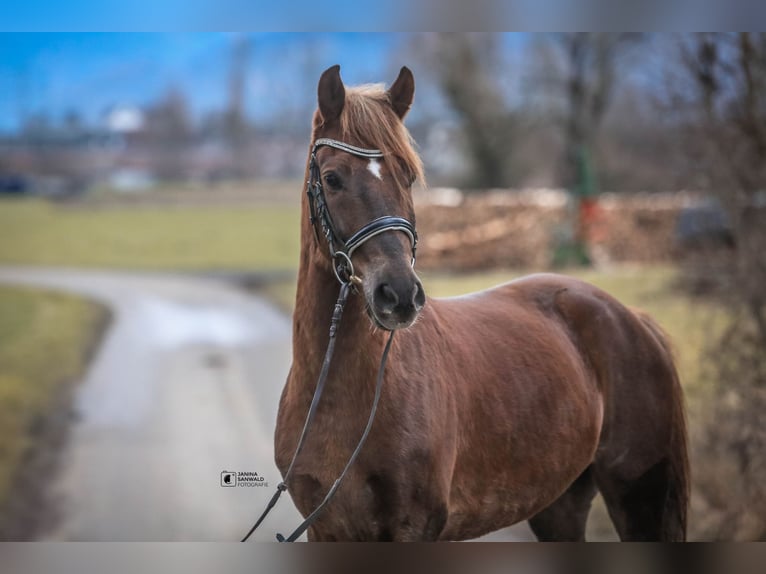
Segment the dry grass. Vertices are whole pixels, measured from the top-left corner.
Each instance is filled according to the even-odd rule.
[[[35,290],[0,287],[0,508],[5,503],[16,473],[26,454],[35,443],[37,429],[55,406],[68,383],[79,378],[86,367],[89,353],[109,314],[103,307],[74,297]]]

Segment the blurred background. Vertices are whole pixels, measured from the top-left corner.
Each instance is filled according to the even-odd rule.
[[[345,83],[392,82],[403,64],[413,69],[417,85],[415,103],[406,121],[424,159],[428,182],[415,190],[420,245],[418,267],[428,294],[441,297],[483,288],[533,271],[556,270],[594,282],[627,304],[651,312],[672,336],[687,398],[694,482],[690,527],[691,539],[766,539],[766,306],[766,34],[302,34],[0,34],[0,538],[75,540],[236,540],[272,493],[268,488],[222,486],[223,472],[256,472],[274,487],[279,482],[271,447],[277,401],[290,361],[290,319],[298,257],[299,204],[319,74],[338,62]],[[588,526],[591,539],[615,539],[603,505],[597,503]],[[271,528],[289,529],[298,516],[288,507]]]

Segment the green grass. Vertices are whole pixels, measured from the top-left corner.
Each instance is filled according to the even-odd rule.
[[[40,200],[2,200],[0,204],[0,264],[40,265],[150,269],[220,269],[281,270],[292,269],[297,265],[299,244],[299,209],[292,206],[117,206],[85,207],[54,204]]]
[[[4,504],[17,469],[25,454],[35,440],[34,429],[50,413],[67,382],[77,379],[83,374],[88,354],[107,319],[107,311],[102,307],[75,297],[35,290],[4,287],[0,286],[0,508]]]

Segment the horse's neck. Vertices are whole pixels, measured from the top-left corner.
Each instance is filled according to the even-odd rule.
[[[296,384],[313,393],[329,341],[329,331],[332,314],[339,292],[339,283],[330,270],[316,262],[314,248],[304,244],[298,276],[296,303],[293,321],[293,359],[292,376]],[[335,352],[332,362],[331,374],[333,379],[348,379],[349,384],[369,386],[363,382],[372,380],[376,368],[375,357],[379,357],[385,342],[383,333],[372,329],[366,313],[362,294],[352,292],[349,296],[338,330]],[[329,393],[333,385],[328,385]],[[347,389],[347,385],[338,385]]]

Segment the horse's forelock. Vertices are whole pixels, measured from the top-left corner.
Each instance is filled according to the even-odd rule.
[[[403,162],[403,166],[398,161],[389,162],[389,168],[397,180],[403,182],[407,179],[401,171],[404,167],[425,185],[425,181],[422,161],[414,146],[414,142],[409,132],[391,107],[388,94],[382,84],[372,84],[347,88],[343,110],[340,117],[341,136],[344,140],[366,147],[379,149],[388,157],[397,158]]]

